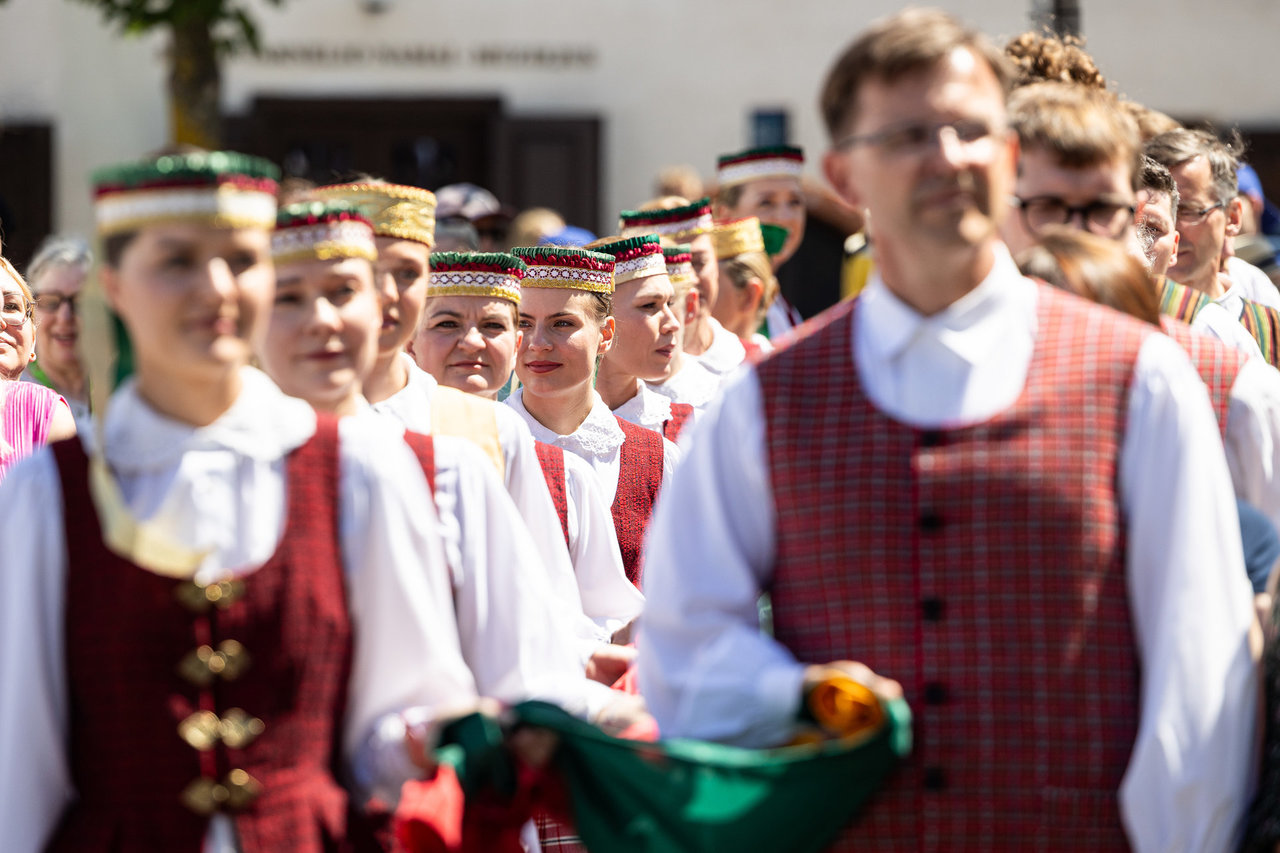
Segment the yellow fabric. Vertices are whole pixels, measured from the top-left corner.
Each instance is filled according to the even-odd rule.
[[[842,266],[841,279],[841,300],[845,301],[853,298],[859,294],[868,282],[874,269],[874,262],[871,256],[869,245],[863,240],[855,242],[853,238],[861,235],[854,235],[845,243],[846,253]]]
[[[505,458],[498,432],[497,422],[493,407],[497,404],[440,384],[433,393],[431,403],[431,435],[445,435],[465,438],[477,444],[494,465],[500,477],[505,478]]]
[[[210,552],[191,549],[168,540],[147,522],[138,522],[132,517],[104,460],[96,453],[89,458],[89,489],[102,528],[104,544],[116,555],[160,576],[181,579],[190,579]]]

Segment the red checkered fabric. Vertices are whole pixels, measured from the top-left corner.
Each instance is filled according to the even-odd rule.
[[[558,819],[543,811],[535,815],[535,822],[542,851],[564,851],[564,853],[587,853],[587,849],[577,835],[573,826]]]
[[[66,630],[71,774],[78,796],[64,816],[48,848],[53,851],[200,851],[209,820],[185,808],[179,794],[197,777],[224,779],[234,769],[245,770],[263,786],[259,799],[233,816],[244,853],[346,850],[352,845],[347,795],[334,778],[352,654],[352,641],[337,531],[339,463],[337,421],[321,417],[314,437],[287,458],[287,523],[277,552],[244,580],[244,595],[225,608],[195,614],[178,601],[180,582],[150,573],[107,551],[87,485],[87,460],[78,441],[64,441],[53,448],[61,475],[67,532]],[[178,724],[198,709],[223,716],[236,707],[265,722],[264,732],[244,748],[234,750],[222,742],[201,753],[178,736]],[[203,643],[215,647],[234,638],[249,653],[248,669],[235,680],[215,678],[208,687],[196,687],[177,673],[180,660]]]
[[[434,498],[435,492],[436,469],[433,440],[431,436],[406,430],[404,436],[406,442],[420,462],[430,490]]]
[[[535,449],[544,477],[561,525],[566,545],[569,546],[567,484],[564,463],[564,454],[561,448],[535,440]]]
[[[1230,392],[1246,359],[1240,352],[1213,338],[1196,333],[1186,324],[1165,316],[1161,316],[1161,328],[1185,350],[1207,389],[1222,435],[1225,440],[1230,398]]]
[[[620,451],[620,470],[616,493],[611,509],[626,575],[637,587],[641,587],[642,567],[642,549],[647,526],[662,479],[664,453],[663,438],[653,431],[618,418],[617,422],[626,436]]]
[[[1150,328],[1052,289],[1040,286],[1037,339],[1024,390],[1012,408],[977,426],[943,431],[914,429],[878,411],[863,393],[851,355],[856,302],[845,305],[828,323],[758,367],[767,419],[769,466],[777,515],[777,559],[771,592],[775,636],[803,662],[854,659],[901,683],[914,714],[914,753],[832,849],[865,851],[1126,850],[1116,796],[1137,730],[1138,676],[1125,582],[1123,536],[1115,482],[1129,387],[1140,343]]]
[[[670,441],[675,442],[686,424],[691,418],[694,410],[692,405],[681,403],[670,403],[671,418],[663,422],[662,429],[663,437]]]

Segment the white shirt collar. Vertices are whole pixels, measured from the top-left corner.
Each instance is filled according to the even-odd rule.
[[[1012,321],[1022,326],[1029,318],[1034,332],[1036,299],[1035,284],[1021,275],[1007,249],[1001,244],[996,247],[992,269],[979,285],[942,311],[925,317],[897,297],[885,284],[878,271],[873,273],[860,298],[858,326],[871,354],[892,361],[920,338],[930,337],[964,361],[975,365],[984,361],[1002,345],[1001,331]]]
[[[629,400],[613,410],[613,414],[635,424],[652,429],[661,429],[661,425],[672,418],[670,400],[652,390],[642,381],[636,379],[637,393]]]
[[[679,371],[660,384],[649,383],[649,388],[673,402],[688,404],[700,409],[705,408],[717,395],[723,378],[710,370],[696,358],[686,355]]]
[[[523,387],[507,398],[506,403],[516,410],[527,423],[534,438],[545,443],[554,445],[589,460],[612,456],[624,442],[625,436],[613,413],[598,394],[593,390],[593,405],[584,422],[570,435],[562,436],[541,424],[528,412],[523,403]]]
[[[712,372],[722,376],[731,372],[747,358],[745,348],[736,335],[726,329],[712,317],[708,316],[705,321],[713,331],[713,341],[709,348],[697,359]]]
[[[402,352],[398,356],[406,367],[408,378],[406,386],[384,400],[372,404],[374,411],[399,420],[406,428],[426,434],[431,432],[431,397],[438,383],[433,376],[420,368],[408,354]]]
[[[104,421],[104,442],[107,460],[118,471],[131,473],[172,468],[186,452],[229,450],[244,456],[267,461],[278,459],[305,442],[315,431],[315,413],[306,401],[286,396],[265,374],[253,368],[242,369],[243,388],[232,406],[210,425],[197,427],[171,419],[155,411],[138,393],[135,379],[129,381],[112,396]]]

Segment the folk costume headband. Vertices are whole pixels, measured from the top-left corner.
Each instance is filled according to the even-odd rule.
[[[279,211],[271,242],[272,258],[277,265],[309,260],[339,260],[349,258],[361,258],[374,261],[377,257],[372,223],[360,210],[343,201],[312,201],[288,205]]]
[[[614,256],[614,287],[642,277],[661,274],[666,275],[666,266],[659,237],[653,233],[648,235],[626,238],[607,238],[597,242],[591,246],[592,250]]]
[[[691,246],[686,245],[680,245],[673,247],[664,247],[663,252],[667,273],[675,290],[679,293],[684,289],[697,283],[698,279],[692,264]]]
[[[749,149],[735,154],[724,155],[718,158],[717,179],[719,187],[723,188],[759,179],[781,177],[800,179],[803,169],[804,158],[802,149],[794,146],[775,146]]]
[[[512,253],[523,261],[527,268],[521,285],[526,288],[557,288],[577,290],[593,293],[612,294],[614,287],[615,260],[612,255],[584,249],[539,246],[535,247],[519,247],[512,249]]]
[[[419,242],[434,248],[436,197],[432,192],[417,187],[371,182],[357,182],[320,187],[312,193],[317,199],[345,201],[360,209],[372,222],[375,235]]]
[[[94,211],[98,234],[103,238],[133,231],[151,224],[174,221],[202,223],[225,228],[272,228],[276,214],[276,193],[279,170],[267,160],[233,152],[216,151],[166,155],[157,158],[98,169],[92,176],[94,191]]]
[[[703,198],[690,204],[673,208],[650,210],[625,210],[620,213],[620,232],[622,237],[631,237],[649,234],[655,234],[682,243],[710,231],[712,225],[711,198]]]
[[[519,305],[522,281],[526,270],[526,263],[513,254],[499,253],[443,252],[430,255],[431,272],[426,297],[457,295],[484,296],[508,300]]]

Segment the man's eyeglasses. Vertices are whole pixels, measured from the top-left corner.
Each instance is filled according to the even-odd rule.
[[[877,147],[889,154],[920,154],[941,145],[941,139],[944,133],[951,135],[956,143],[965,146],[973,145],[988,140],[1005,129],[982,119],[963,119],[950,122],[910,123],[893,126],[866,134],[847,136],[834,145],[839,149],[866,146]]]
[[[56,315],[64,305],[68,305],[73,316],[78,314],[78,302],[80,294],[65,295],[54,293],[44,293],[37,296],[37,304],[40,310],[51,315]]]
[[[1069,225],[1078,216],[1084,229],[1096,235],[1113,239],[1118,238],[1132,222],[1136,208],[1133,204],[1104,200],[1096,200],[1084,205],[1071,205],[1058,196],[1039,196],[1030,198],[1013,197],[1012,203],[1019,208],[1024,224],[1029,231],[1036,234],[1049,227]]]
[[[20,326],[33,316],[33,305],[24,299],[6,298],[0,310],[0,318],[6,326]]]
[[[1198,209],[1194,208],[1180,207],[1177,213],[1177,222],[1182,225],[1195,225],[1204,221],[1209,214],[1215,210],[1225,208],[1225,202],[1217,202],[1219,203]]]

